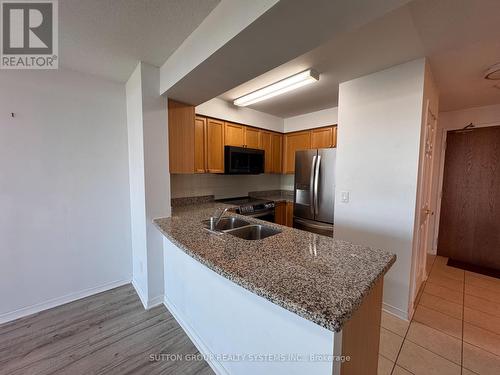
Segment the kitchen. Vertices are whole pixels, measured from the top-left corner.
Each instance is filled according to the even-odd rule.
[[[318,113],[298,115],[305,127],[292,132],[274,131],[251,122],[235,122],[248,112],[258,122],[271,116],[241,104],[244,96],[230,104],[218,97],[197,107],[168,99],[168,130],[172,201],[172,218],[154,219],[156,226],[164,236],[165,303],[194,341],[206,345],[205,351],[216,356],[208,362],[221,373],[294,373],[327,374],[340,371],[344,374],[373,373],[377,371],[382,301],[383,276],[397,259],[391,253],[334,240],[335,170],[337,138],[337,107],[319,111],[331,123],[316,125]],[[324,360],[301,359],[303,366],[291,361],[265,361],[259,365],[240,358],[247,353],[261,353],[266,346],[273,350],[268,354],[323,356]],[[273,85],[282,87],[303,77],[313,85],[322,78],[313,70],[307,70],[263,88],[269,93],[273,91]],[[217,359],[217,353],[227,353],[227,344],[239,359],[233,362]],[[230,333],[229,326],[247,339],[244,343]],[[261,316],[258,330],[252,322],[254,313]],[[192,185],[184,190],[181,182],[189,179]],[[247,95],[255,102],[258,90]],[[222,329],[228,332],[224,339],[218,334]],[[264,344],[263,330],[270,335]],[[232,295],[231,308],[225,295]],[[275,304],[286,310],[276,310]],[[187,191],[199,192],[188,196]],[[191,312],[202,311],[203,316]],[[221,312],[216,306],[225,306]]]
[[[227,196],[220,194],[217,198],[231,203],[231,197],[241,201],[244,195],[248,202],[241,202],[243,211],[247,214],[255,214],[252,203],[263,205],[267,204],[268,220],[284,225],[293,226],[294,216],[294,189],[280,188],[284,184],[290,184],[295,175],[295,152],[301,150],[326,149],[336,147],[337,125],[325,126],[283,134],[252,126],[227,121],[210,117],[195,115],[195,107],[169,100],[169,137],[170,151],[169,155],[173,198],[173,206],[180,203],[183,197],[182,186],[176,187],[177,181],[183,179],[183,175],[215,174],[212,179],[212,184],[207,184],[206,180],[193,178],[200,186],[194,186],[193,191],[199,191],[205,186],[214,186],[212,191],[205,188],[205,192],[213,193],[228,185],[238,184],[239,177],[247,175],[246,181],[258,191],[253,191],[241,189],[239,195]],[[318,164],[318,174],[316,178],[310,166],[313,157],[303,154],[298,162],[298,169],[303,172],[299,175],[303,181],[297,181],[297,185],[312,180],[317,184],[324,181],[326,187],[320,188],[319,193],[328,190],[321,199],[321,207],[330,207],[322,222],[329,225],[322,231],[333,237],[333,180],[334,160],[326,164],[327,158],[323,157],[323,165]],[[295,218],[303,221],[310,218],[311,204],[303,202],[299,198],[295,211],[299,211]],[[298,189],[298,195],[308,197],[313,192],[312,188],[306,191]],[[253,166],[246,163],[244,167],[230,169],[232,165],[239,166],[243,164],[241,158],[246,158]],[[257,183],[252,183],[251,175],[263,175],[254,177]],[[247,157],[251,153],[260,156],[257,158]],[[270,186],[269,191],[264,190],[261,186]],[[226,178],[217,178],[219,174],[224,174]],[[316,223],[310,222],[318,228],[320,221]],[[335,153],[329,153],[331,158],[335,158]],[[274,213],[273,208],[268,205],[274,203]],[[248,197],[255,198],[251,202]]]

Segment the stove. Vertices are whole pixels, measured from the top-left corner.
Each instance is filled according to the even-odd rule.
[[[274,222],[275,214],[275,205],[274,201],[269,201],[255,198],[247,197],[238,197],[236,198],[231,198],[218,200],[216,201],[226,203],[238,206],[235,210],[236,213],[247,216],[253,217],[272,222]]]

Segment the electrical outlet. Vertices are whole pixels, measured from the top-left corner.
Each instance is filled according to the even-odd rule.
[[[143,263],[141,260],[139,263],[139,268],[141,275],[143,272]]]

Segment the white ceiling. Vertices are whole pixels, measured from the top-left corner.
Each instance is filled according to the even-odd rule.
[[[440,110],[444,111],[476,106],[500,103],[500,89],[493,88],[494,82],[485,80],[481,77],[487,68],[500,60],[500,0],[416,0],[354,31],[338,36],[317,48],[223,94],[220,98],[230,101],[249,92],[307,68],[314,68],[321,73],[320,82],[295,91],[251,106],[254,109],[285,118],[330,107],[337,105],[339,83],[420,57],[427,56],[440,92]]]
[[[123,82],[127,80],[139,60],[159,66],[169,57],[215,7],[221,0],[64,0],[59,2],[59,43],[60,66],[105,77],[114,80]]]

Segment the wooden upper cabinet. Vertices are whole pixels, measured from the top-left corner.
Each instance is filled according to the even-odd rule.
[[[168,113],[169,155],[169,163],[170,173],[175,174],[189,174],[194,173],[195,145],[195,110],[194,106],[189,105],[171,100],[168,100]]]
[[[284,139],[285,146],[284,169],[284,173],[291,174],[295,172],[295,152],[299,150],[305,150],[311,148],[311,131],[305,131],[299,132],[285,134]]]
[[[206,125],[206,168],[209,173],[224,173],[224,164],[225,124],[221,121],[208,118]]]
[[[332,132],[333,142],[332,140],[333,145],[332,147],[336,148],[337,146],[337,134],[338,126],[336,125],[334,126],[332,126]]]
[[[265,154],[265,165],[264,172],[267,173],[272,173],[272,161],[273,163],[272,156],[272,136],[271,132],[264,131],[260,131],[260,145],[263,150],[264,150]]]
[[[207,173],[206,157],[207,159],[206,139],[207,141],[206,132],[206,127],[207,119],[203,117],[196,116],[195,120],[194,141],[194,149],[195,153],[194,160],[194,173]]]
[[[258,129],[249,127],[245,127],[245,138],[244,147],[252,148],[254,149],[258,149],[262,148],[260,141],[261,140],[260,135],[261,131]]]
[[[245,126],[228,122],[224,122],[224,137],[225,145],[231,146],[244,147],[245,143]]]
[[[336,127],[332,126],[328,127],[314,129],[311,130],[311,148],[328,148],[335,147],[336,143]]]
[[[282,167],[283,141],[283,135],[274,133],[271,133],[271,173],[282,173],[283,169]]]
[[[299,150],[318,148],[336,147],[337,133],[337,126],[332,126],[285,134],[277,133],[271,131],[195,115],[195,107],[169,99],[168,106],[169,160],[170,174],[216,173],[224,173],[224,145],[262,149],[265,153],[265,173],[285,173],[290,174],[295,172],[295,152]]]

